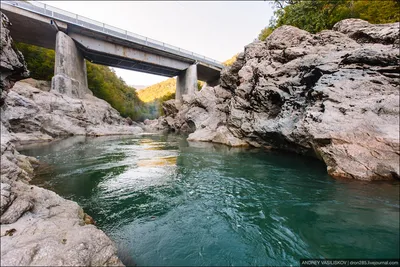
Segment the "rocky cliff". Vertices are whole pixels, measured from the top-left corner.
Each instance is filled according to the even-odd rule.
[[[399,179],[399,60],[399,23],[379,25],[373,25],[358,19],[348,19],[337,23],[332,30],[325,30],[315,35],[291,26],[284,26],[277,29],[263,42],[257,41],[248,45],[230,68],[224,69],[221,74],[221,85],[214,87],[206,87],[191,97],[185,96],[182,106],[177,107],[174,101],[167,102],[164,106],[166,117],[160,119],[156,122],[147,122],[149,127],[158,128],[167,127],[172,130],[191,133],[188,140],[217,142],[233,146],[249,145],[259,147],[283,149],[302,154],[315,156],[326,163],[328,172],[331,176],[367,180],[376,180]]]
[[[29,73],[25,62],[23,56],[14,46],[12,38],[10,36],[9,27],[11,24],[8,19],[4,14],[0,12],[1,18],[1,22],[0,43],[1,47],[0,64],[0,107],[3,105],[8,91],[14,84],[16,80],[17,81],[23,78],[28,77]]]
[[[31,79],[26,79],[16,83],[13,88],[9,92],[2,109],[2,122],[10,131],[16,142],[21,144],[29,142],[50,141],[57,138],[74,135],[100,136],[105,135],[137,134],[143,131],[139,124],[128,120],[121,117],[119,113],[105,101],[88,94],[82,99],[70,97],[55,91],[50,91],[50,83]]]
[[[47,83],[30,80],[18,82],[11,88],[16,81],[26,77],[28,72],[22,55],[14,47],[8,29],[10,24],[5,16],[1,14],[2,21],[1,38],[1,88],[2,92],[1,115],[1,170],[0,174],[1,184],[0,226],[1,238],[1,266],[26,266],[30,265],[51,266],[124,266],[117,256],[115,245],[103,232],[93,225],[93,221],[76,202],[66,200],[51,191],[28,184],[38,163],[36,159],[19,154],[14,144],[30,141],[49,140],[62,136],[74,134],[99,135],[118,133],[136,133],[142,130],[138,127],[129,125],[113,108],[103,101],[90,96],[84,100],[73,99],[50,91]]]

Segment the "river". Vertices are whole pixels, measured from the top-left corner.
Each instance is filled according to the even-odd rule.
[[[24,147],[20,153],[37,157],[42,163],[32,183],[54,191],[65,198],[78,202],[104,232],[116,243],[121,260],[128,265],[149,266],[195,266],[263,265],[294,266],[299,265],[299,259],[310,258],[399,258],[399,182],[367,182],[333,179],[326,174],[326,167],[318,160],[293,154],[256,149],[234,148],[208,143],[192,143],[177,135],[145,135],[140,137],[126,136],[92,138],[86,137],[73,137],[46,145]]]

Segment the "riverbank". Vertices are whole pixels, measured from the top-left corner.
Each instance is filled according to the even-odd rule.
[[[336,23],[332,30],[324,30],[315,34],[290,26],[279,27],[264,41],[256,41],[246,46],[243,52],[239,54],[235,63],[221,72],[221,84],[214,87],[208,86],[190,96],[184,96],[183,103],[177,103],[173,100],[167,101],[164,106],[165,117],[148,123],[155,128],[167,127],[172,131],[190,133],[188,140],[221,143],[231,146],[252,146],[291,151],[304,155],[311,155],[323,161],[327,167],[327,173],[333,177],[361,180],[400,180],[399,111],[399,77],[399,51],[400,41],[398,33],[399,23],[383,24],[372,24],[359,19],[347,19]]]
[[[59,265],[82,266],[124,266],[118,258],[115,245],[106,234],[93,225],[94,221],[77,203],[63,198],[51,191],[29,184],[34,174],[34,168],[39,165],[35,158],[24,156],[17,151],[17,146],[33,143],[46,143],[74,135],[79,136],[136,135],[144,131],[139,124],[123,119],[107,102],[89,95],[84,99],[75,99],[49,90],[49,85],[43,82],[30,79],[17,82],[8,93],[1,110],[1,213],[1,265],[8,266],[21,265],[25,266],[32,265],[54,266]]]
[[[64,199],[54,192],[29,184],[38,162],[35,158],[22,155],[16,150],[16,145],[32,142],[47,142],[58,138],[76,134],[91,135],[103,135],[119,133],[134,134],[143,130],[139,127],[131,125],[104,101],[88,96],[83,100],[69,98],[55,92],[49,92],[48,84],[31,80],[16,82],[30,75],[23,56],[15,47],[9,31],[10,23],[5,15],[1,13],[1,84],[0,100],[1,118],[0,126],[1,134],[1,201],[0,212],[1,258],[0,262],[1,266],[27,266],[31,265],[50,266],[66,265],[71,266],[124,266],[118,257],[115,245],[107,235],[96,227],[93,220],[76,202]]]
[[[34,87],[25,82],[17,82],[9,92],[2,107],[1,132],[1,265],[7,266],[25,266],[32,265],[53,266],[58,265],[81,266],[124,266],[118,258],[115,245],[107,235],[96,227],[93,220],[77,203],[63,198],[51,191],[29,184],[38,162],[35,158],[24,156],[17,151],[16,147],[22,144],[48,142],[72,135],[85,135],[98,136],[118,134],[137,134],[143,131],[138,125],[128,125],[124,119],[104,101],[93,97],[83,100],[73,99],[59,94]]]
[[[43,164],[38,169],[32,183],[55,192],[59,195],[78,202],[96,221],[97,225],[116,243],[119,258],[127,265],[132,266],[131,259],[139,266],[299,266],[299,258],[397,258],[399,254],[399,182],[380,181],[366,182],[348,179],[333,179],[327,175],[324,164],[316,159],[280,151],[268,151],[262,148],[236,148],[208,142],[188,142],[185,136],[152,134],[143,136],[73,137],[35,148],[31,146],[24,148],[21,153],[38,158]]]
[[[81,100],[51,91],[48,83],[32,80],[16,81],[27,77],[27,70],[21,54],[14,49],[6,28],[2,28],[2,44],[6,45],[2,52],[2,63],[1,122],[1,265],[78,265],[82,266],[123,265],[118,258],[115,245],[94,223],[76,202],[65,200],[54,192],[28,184],[38,163],[35,158],[24,156],[17,151],[16,146],[36,142],[48,142],[67,136],[137,135],[148,129],[166,129],[190,133],[189,140],[213,142],[234,146],[249,146],[287,150],[320,158],[327,166],[327,171],[331,176],[364,180],[399,179],[399,141],[398,132],[399,120],[398,63],[398,35],[392,35],[398,24],[372,26],[356,20],[349,20],[335,27],[335,31],[326,31],[313,35],[290,26],[278,28],[265,42],[250,43],[231,68],[223,69],[220,86],[204,88],[191,97],[185,96],[182,107],[171,101],[165,105],[167,117],[142,125],[123,118],[107,103],[88,94]],[[2,26],[7,24],[2,14]]]
[[[4,125],[8,128],[17,142],[22,144],[30,142],[47,142],[62,137],[77,135],[99,136],[110,135],[137,134],[143,132],[143,130],[138,123],[130,121],[121,117],[118,112],[114,109],[105,101],[88,94],[84,99],[78,99],[70,97],[54,91],[50,91],[50,83],[28,79],[17,82],[6,98],[2,113],[2,120]]]
[[[15,150],[14,139],[2,123],[1,128],[1,241],[1,266],[26,266],[30,265],[53,266],[59,265],[94,266],[124,266],[118,258],[114,243],[100,230],[95,226],[88,216],[77,203],[63,198],[51,191],[28,184],[38,163],[36,159],[22,155]]]

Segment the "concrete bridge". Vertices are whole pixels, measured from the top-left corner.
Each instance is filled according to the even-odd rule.
[[[20,1],[1,1],[1,11],[8,17],[12,24],[10,29],[12,38],[17,41],[55,50],[56,54],[55,61],[55,72],[52,81],[52,89],[76,97],[83,98],[89,91],[87,83],[86,66],[85,59],[94,63],[169,77],[177,76],[176,100],[181,101],[184,94],[193,94],[197,88],[197,80],[201,80],[210,84],[217,82],[223,65],[219,62],[201,55],[111,26],[97,21],[35,1],[30,2]]]

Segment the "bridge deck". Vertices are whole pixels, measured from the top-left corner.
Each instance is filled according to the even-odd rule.
[[[221,70],[223,66],[220,62],[184,49],[177,47],[146,37],[124,30],[87,18],[76,14],[35,1],[30,2],[20,1],[1,1],[1,4],[11,5],[21,9],[36,13],[68,24],[68,30],[76,32],[88,31],[100,33],[111,38],[127,41],[132,45],[139,45],[143,49],[148,49],[152,51],[159,51],[156,53],[167,54],[171,57],[177,57],[186,62],[197,62],[204,66],[202,67],[210,67],[217,70]],[[109,63],[115,67],[124,67],[123,65],[119,66],[111,62]],[[176,75],[173,71],[166,76]]]

